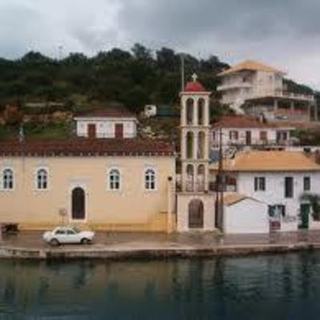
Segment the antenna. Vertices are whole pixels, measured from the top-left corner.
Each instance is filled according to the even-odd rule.
[[[63,47],[64,46],[60,45],[58,47],[59,54],[58,52],[58,59],[61,60],[62,60]]]

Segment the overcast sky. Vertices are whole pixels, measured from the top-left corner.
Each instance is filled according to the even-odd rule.
[[[246,59],[257,59],[277,67],[287,72],[289,77],[320,89],[320,0],[315,0],[0,0],[0,57],[16,58],[31,50],[35,50],[54,57],[59,57],[59,46],[63,46],[63,55],[76,51],[92,55],[101,50],[107,50],[115,46],[128,49],[137,41],[154,49],[164,46],[171,47],[178,51],[189,52],[199,57],[206,57],[210,54],[217,55],[222,60],[231,64]]]

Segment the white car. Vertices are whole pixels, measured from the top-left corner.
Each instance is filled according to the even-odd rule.
[[[60,245],[61,244],[90,244],[92,241],[95,235],[95,233],[91,231],[81,231],[79,230],[75,227],[57,227],[52,231],[48,231],[43,234],[43,240],[51,245],[56,246]]]

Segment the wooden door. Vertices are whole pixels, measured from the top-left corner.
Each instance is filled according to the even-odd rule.
[[[115,124],[115,138],[123,138],[123,124]]]
[[[246,145],[251,145],[251,131],[246,131]]]
[[[84,220],[85,218],[86,213],[85,212],[85,192],[82,188],[78,187],[76,187],[76,188],[72,190],[72,219],[77,220]]]
[[[189,222],[188,224],[190,229],[200,229],[204,227],[204,209],[203,204],[201,200],[193,199],[189,204]]]
[[[94,124],[88,124],[88,137],[91,138],[96,138],[96,125]]]

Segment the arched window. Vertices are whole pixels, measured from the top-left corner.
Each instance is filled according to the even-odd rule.
[[[13,170],[11,169],[5,169],[4,168],[2,177],[3,185],[3,189],[8,190],[12,190],[14,186],[14,177]]]
[[[199,132],[198,137],[198,151],[197,158],[200,159],[204,159],[205,155],[205,133],[203,132]]]
[[[156,178],[155,171],[152,169],[147,169],[145,172],[145,189],[148,190],[155,190],[156,186]]]
[[[201,125],[205,125],[205,100],[202,98],[201,97],[198,101],[198,124]]]
[[[48,174],[46,169],[38,169],[36,179],[37,189],[42,190],[44,190],[48,188]]]
[[[111,169],[109,173],[109,189],[112,190],[119,190],[120,188],[120,171],[117,169]]]
[[[186,123],[189,125],[193,123],[194,104],[194,100],[191,98],[189,98],[186,102]]]
[[[205,190],[205,166],[202,164],[201,163],[198,167],[197,172],[197,190],[195,191],[201,191],[201,192]]]
[[[186,136],[186,158],[188,159],[192,159],[193,157],[193,152],[194,136],[193,132],[188,132]]]
[[[188,164],[186,168],[187,181],[186,182],[186,191],[194,191],[194,166],[192,164]]]

